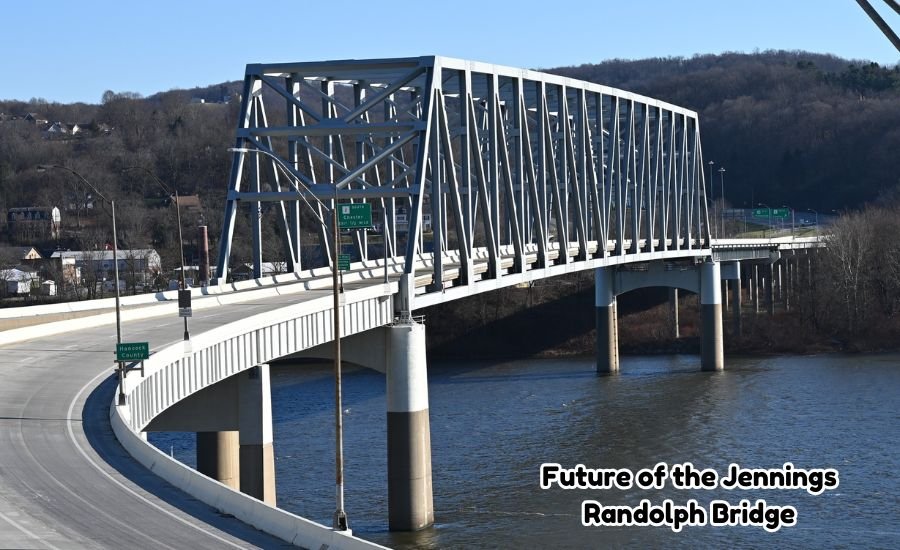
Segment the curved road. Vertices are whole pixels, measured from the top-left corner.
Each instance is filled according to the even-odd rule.
[[[131,459],[115,440],[108,423],[108,407],[116,391],[114,368],[115,327],[107,325],[0,347],[0,548],[66,549],[71,548],[275,548],[289,545],[218,512],[167,484]],[[309,297],[322,296],[321,290],[195,311],[189,326],[194,333]],[[123,323],[123,341],[149,341],[152,350],[182,341],[183,320],[170,316]]]

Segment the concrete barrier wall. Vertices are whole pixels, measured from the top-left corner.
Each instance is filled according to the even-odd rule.
[[[0,326],[21,325],[0,330],[0,346],[52,334],[60,334],[71,330],[115,324],[115,303],[114,299],[96,300],[0,309]],[[293,294],[309,290],[331,289],[331,270],[325,272],[327,276],[311,279],[312,270],[301,275],[293,274],[282,274],[274,277],[242,282],[223,286],[192,289],[192,309],[200,310],[225,304],[243,302],[271,296]],[[177,316],[177,290],[162,293],[123,297],[121,301],[121,316],[123,321],[135,320],[168,315]],[[383,260],[380,267],[367,268],[360,263],[353,264],[354,271],[344,273],[344,283],[351,283],[383,277]],[[396,273],[402,271],[402,266],[389,263],[389,271]]]
[[[323,267],[296,273],[284,273],[271,276],[215,286],[190,288],[193,301],[205,297],[223,295],[250,290],[289,285],[299,285],[305,289],[324,288],[331,288],[331,268]],[[115,309],[115,297],[8,308],[0,309],[0,320],[101,311]],[[352,263],[350,271],[344,272],[344,282],[351,282],[376,279],[383,276],[385,259]],[[178,290],[135,295],[124,295],[120,297],[120,307],[125,308],[165,303],[177,302]],[[403,258],[388,258],[388,273],[395,274],[402,272]],[[47,322],[48,319],[37,322]]]
[[[333,337],[332,296],[328,294],[268,312],[252,316],[194,336],[190,342],[175,344],[155,353],[145,363],[145,377],[136,372],[129,373],[124,385],[127,401],[126,406],[111,405],[111,422],[116,435],[132,456],[155,473],[203,502],[284,540],[308,548],[383,548],[270,506],[258,500],[233,490],[166,456],[141,438],[140,432],[157,415],[170,406],[199,390],[253,366],[330,341]],[[385,288],[382,284],[345,292],[341,308],[343,337],[387,324],[393,320],[393,296],[398,286],[394,283]],[[217,303],[224,303],[245,295],[275,294],[286,286],[216,297]]]
[[[300,547],[316,549],[325,547],[338,550],[361,550],[382,549],[386,547],[346,534],[280,509],[269,506],[254,498],[230,488],[219,482],[203,475],[166,455],[147,443],[131,428],[113,403],[110,412],[110,420],[114,433],[127,452],[154,473],[192,496],[222,512],[227,513],[256,528]]]

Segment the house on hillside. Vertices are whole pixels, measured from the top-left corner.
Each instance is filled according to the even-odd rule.
[[[202,204],[199,195],[180,195],[178,198],[178,203],[180,206],[182,214],[192,214],[199,215],[202,211]],[[173,196],[170,204],[174,205],[175,201]]]
[[[55,239],[59,237],[61,218],[60,210],[54,206],[30,206],[11,208],[7,211],[7,224],[11,240],[16,243],[20,243]]]
[[[21,118],[25,121],[35,125],[42,126],[46,125],[49,121],[40,117],[35,113],[27,113]]]
[[[44,258],[37,249],[31,246],[0,246],[0,267],[6,263],[24,264],[29,265],[40,261]]]
[[[153,249],[126,249],[117,251],[117,260],[120,280],[124,280],[129,288],[139,288],[144,285],[151,285],[161,272],[161,262],[159,254]],[[57,251],[50,257],[60,263],[60,268],[65,273],[66,266],[73,266],[79,270],[81,279],[89,277],[97,281],[114,280],[115,265],[112,250],[90,250],[88,251]]]

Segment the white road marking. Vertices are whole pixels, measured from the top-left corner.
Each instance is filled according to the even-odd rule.
[[[67,421],[69,438],[81,454],[85,460],[89,462],[94,468],[122,489],[157,510],[167,515],[183,524],[191,527],[233,548],[242,548],[244,547],[218,536],[218,535],[184,519],[160,506],[143,496],[113,477],[91,458],[77,440],[74,433],[73,426],[73,412],[75,405],[85,390],[94,385],[99,378],[108,376],[108,372],[104,370],[81,388],[71,402],[67,414]]]
[[[35,540],[54,550],[60,550],[59,548],[46,541],[43,540],[38,536],[10,518],[2,513],[0,513],[0,519],[2,519],[17,529],[31,539]]]

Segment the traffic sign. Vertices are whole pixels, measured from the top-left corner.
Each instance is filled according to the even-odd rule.
[[[372,227],[372,220],[371,205],[368,203],[349,203],[338,205],[338,224],[341,229],[356,229]]]
[[[779,218],[788,218],[790,215],[790,208],[772,208],[772,216]]]
[[[178,291],[179,313],[179,317],[192,317],[191,296],[191,291],[188,289],[183,289]]]
[[[133,343],[118,343],[116,349],[117,361],[130,361],[145,360],[149,358],[149,346],[148,342],[135,342]]]
[[[765,218],[769,217],[770,213],[770,209],[768,208],[757,208],[753,210],[753,216],[756,217],[765,217]]]
[[[350,271],[350,254],[338,254],[338,269],[341,271]]]

